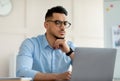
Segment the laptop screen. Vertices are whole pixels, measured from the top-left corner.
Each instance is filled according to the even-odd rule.
[[[112,81],[113,77],[114,69],[116,54],[116,49],[110,48],[85,48],[77,47],[75,50],[75,56],[73,62],[72,74],[71,81]]]

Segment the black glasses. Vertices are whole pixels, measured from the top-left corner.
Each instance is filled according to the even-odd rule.
[[[57,25],[55,26],[61,27],[62,25],[63,23],[65,27],[65,28],[69,28],[71,25],[71,23],[67,21],[54,20],[47,20],[47,22],[53,22]]]

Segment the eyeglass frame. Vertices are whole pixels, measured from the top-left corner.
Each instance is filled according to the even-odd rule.
[[[67,21],[54,20],[47,20],[47,22],[54,22],[55,25],[59,27],[63,26],[61,25],[64,24],[65,28],[69,28],[71,25],[71,23]],[[67,22],[68,26],[66,24]],[[59,23],[58,24],[58,22],[59,22]]]

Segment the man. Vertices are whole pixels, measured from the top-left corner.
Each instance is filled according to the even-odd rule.
[[[46,33],[42,35],[39,35],[39,36],[27,39],[24,41],[23,42],[19,50],[19,53],[17,57],[17,71],[16,75],[20,77],[29,77],[33,78],[34,81],[42,81],[47,80],[49,81],[54,80],[52,81],[59,80],[70,80],[71,76],[71,73],[68,69],[70,65],[71,64],[74,57],[74,53],[73,51],[75,48],[74,44],[72,42],[68,41],[65,40],[66,28],[70,27],[71,23],[70,24],[67,20],[67,11],[61,6],[57,6],[48,10],[46,14],[45,19],[44,26],[46,30]]]

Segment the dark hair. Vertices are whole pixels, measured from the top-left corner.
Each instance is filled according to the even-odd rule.
[[[66,9],[61,6],[54,6],[56,7],[52,7],[50,10],[49,8],[45,16],[45,21],[48,17],[52,17],[53,13],[62,13],[66,15],[66,17],[68,13]]]

